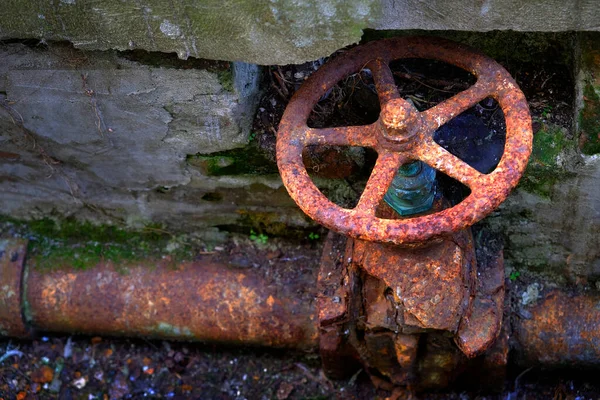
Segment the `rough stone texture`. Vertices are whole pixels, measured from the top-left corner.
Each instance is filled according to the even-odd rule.
[[[259,74],[258,67],[234,62],[232,78],[230,71],[212,72],[201,69],[172,69],[152,67],[122,58],[114,52],[84,54],[66,46],[52,46],[47,50],[31,49],[21,44],[9,44],[0,48],[0,184],[2,213],[16,217],[31,218],[51,215],[80,217],[108,223],[125,222],[134,226],[152,222],[162,222],[180,228],[233,223],[240,218],[245,204],[267,212],[272,211],[266,204],[277,192],[285,192],[278,177],[239,177],[235,179],[207,177],[186,163],[187,154],[219,152],[246,145],[257,101]],[[237,197],[220,202],[200,200],[207,192],[216,192],[224,188],[238,190]],[[245,193],[247,187],[253,189],[252,197]],[[282,203],[292,206],[291,200],[285,198]],[[221,83],[228,75],[232,82]],[[231,86],[231,93],[222,86]]]
[[[600,40],[600,36],[593,34],[579,34],[578,40],[577,75],[576,91],[577,96],[575,126],[579,137],[579,145],[583,153],[590,155],[600,153]]]
[[[93,50],[120,49],[145,49],[151,51],[176,52],[181,58],[194,57],[224,60],[238,60],[258,64],[281,64],[298,63],[327,56],[336,50],[360,40],[363,29],[396,30],[420,29],[428,30],[490,31],[495,30],[538,31],[556,32],[563,31],[600,31],[600,10],[596,0],[549,0],[539,1],[517,0],[461,0],[457,1],[437,0],[274,0],[259,2],[236,0],[180,1],[140,0],[131,1],[109,0],[77,1],[73,0],[56,0],[48,2],[29,0],[5,0],[2,5],[3,14],[0,20],[0,39],[13,38],[36,38],[46,40],[67,40],[79,48]]]
[[[71,1],[59,0],[41,3],[33,0],[8,0],[2,3],[3,14],[0,24],[0,38],[38,38],[48,40],[68,40],[81,49],[116,49],[123,50],[140,48],[152,51],[177,52],[180,58],[194,57],[233,61],[237,60],[260,64],[284,64],[323,57],[344,46],[359,41],[363,29],[378,15],[377,2],[373,0],[275,0],[259,2],[234,0],[214,0],[202,1],[182,0],[171,2],[156,0],[140,0],[123,2],[119,0]]]
[[[543,128],[534,141],[534,151],[524,178],[516,191],[487,222],[505,235],[507,260],[513,267],[532,270],[575,282],[598,281],[600,277],[600,157],[596,146],[598,142],[600,107],[598,100],[600,93],[600,48],[597,34],[583,34],[578,36],[577,45],[576,88],[574,132],[547,127]]]
[[[261,225],[278,234],[289,228],[313,226],[291,201],[276,172],[212,175],[205,164],[214,161],[212,153],[244,146],[248,143],[249,125],[257,102],[256,93],[259,77],[256,65],[234,63],[233,75],[201,69],[170,69],[129,60],[114,52],[82,52],[66,46],[51,45],[48,51],[15,43],[0,47],[0,206],[2,213],[24,218],[73,216],[100,222],[142,226],[148,223],[161,223],[178,230],[199,230],[215,226]],[[600,184],[600,157],[585,144],[594,141],[600,113],[600,55],[597,36],[580,36],[579,46],[577,126],[573,132],[550,126],[545,130],[548,141],[536,141],[532,162],[522,185],[488,222],[507,237],[506,255],[511,266],[559,275],[575,280],[581,278],[600,279]],[[343,180],[322,182],[323,190],[338,198],[348,197],[352,190]],[[231,154],[218,156],[229,168]]]
[[[553,186],[550,199],[520,188],[506,201],[494,215],[488,218],[487,222],[503,233],[507,239],[506,248],[506,255],[510,264],[518,269],[527,269],[547,274],[559,279],[567,279],[574,282],[581,278],[596,280],[600,278],[600,185],[600,156],[584,157],[584,162],[577,168],[576,177],[558,183]]]
[[[597,0],[545,0],[541,1],[519,0],[478,0],[474,1],[464,0],[455,1],[439,0],[381,0],[382,8],[381,16],[369,27],[376,29],[412,29],[435,30],[484,31],[499,30],[532,31],[595,31],[600,30],[598,19],[600,15]]]

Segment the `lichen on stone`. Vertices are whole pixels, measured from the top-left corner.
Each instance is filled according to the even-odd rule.
[[[520,182],[519,187],[529,192],[545,197],[551,196],[553,186],[558,182],[574,175],[573,168],[573,164],[577,162],[578,158],[575,151],[576,145],[574,141],[567,138],[567,130],[559,126],[549,124],[545,124],[534,134],[532,153],[526,170]]]
[[[160,225],[150,224],[139,230],[133,231],[116,226],[102,225],[95,225],[88,222],[82,222],[67,218],[57,221],[47,218],[26,222],[0,216],[0,222],[9,223],[23,235],[29,238],[28,252],[28,263],[38,269],[46,270],[67,266],[77,269],[85,269],[93,267],[102,262],[110,262],[123,266],[141,259],[161,259],[163,255],[169,254],[175,262],[193,258],[191,246],[183,240],[183,236],[174,236]],[[173,243],[177,243],[177,247],[173,248]]]
[[[591,155],[600,153],[600,97],[597,92],[595,87],[590,83],[585,85],[583,95],[583,107],[579,114],[580,144],[581,151],[587,155]]]

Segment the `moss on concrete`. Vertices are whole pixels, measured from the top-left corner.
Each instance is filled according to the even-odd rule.
[[[217,77],[219,81],[219,82],[225,91],[234,93],[234,78],[231,69],[226,69],[217,72]]]
[[[566,130],[558,126],[554,125],[545,124],[534,136],[532,153],[527,168],[523,177],[520,182],[519,187],[529,192],[534,193],[547,198],[551,196],[553,186],[559,181],[574,175],[569,169],[570,158],[569,153],[575,149],[576,145],[573,140],[569,140],[566,136]]]
[[[296,236],[295,234],[301,235],[302,233],[293,229],[283,222],[278,214],[273,212],[265,212],[246,210],[239,210],[238,212],[241,217],[239,223],[244,226],[250,227],[251,229],[259,234],[265,234],[271,236],[291,237]]]
[[[174,3],[155,0],[148,0],[141,3],[106,0],[100,2],[70,1],[40,2],[9,0],[2,3],[3,17],[0,26],[0,38],[37,38],[47,40],[69,40],[77,47],[96,50],[113,49],[123,50],[142,49],[165,52],[176,52],[180,58],[197,57],[221,60],[239,60],[253,63],[268,64],[301,62],[325,56],[342,47],[360,40],[362,29],[379,14],[380,4],[372,0],[307,0],[258,2],[233,0],[212,0],[200,2],[185,0]]]
[[[600,35],[596,33],[580,33],[578,38],[577,91],[577,128],[579,136],[579,146],[583,154],[591,155],[600,153]]]
[[[580,144],[581,151],[585,154],[590,155],[600,153],[600,97],[592,84],[589,83],[585,85],[583,93],[583,107],[579,114]]]
[[[100,225],[94,225],[88,222],[81,222],[71,219],[56,221],[47,218],[28,222],[18,221],[5,217],[0,217],[1,221],[15,225],[21,234],[29,239],[28,254],[28,264],[33,265],[38,269],[47,270],[68,266],[78,269],[86,269],[94,266],[101,262],[111,262],[120,267],[136,262],[142,259],[162,259],[167,255],[174,263],[193,258],[192,247],[185,242],[181,237],[175,237],[158,225],[148,225],[142,229],[133,231],[114,226]]]
[[[187,155],[187,163],[192,166],[198,168],[205,176],[244,175],[265,175],[278,173],[276,164],[272,161],[255,145],[253,143],[243,148],[207,154]]]

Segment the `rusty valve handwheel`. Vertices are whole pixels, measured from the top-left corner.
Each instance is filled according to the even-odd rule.
[[[525,97],[507,71],[493,60],[465,46],[441,39],[420,37],[416,38],[396,38],[372,42],[355,48],[327,63],[312,75],[295,94],[289,103],[280,123],[277,141],[277,162],[283,181],[291,196],[305,213],[328,228],[355,238],[386,243],[403,244],[416,243],[468,227],[487,215],[504,200],[517,183],[525,168],[531,151],[532,139],[531,121]],[[440,212],[408,219],[392,220],[377,218],[375,212],[399,167],[412,160],[420,160],[469,187],[472,193],[460,203]],[[504,113],[506,124],[506,138],[504,152],[495,170],[488,174],[482,174],[434,142],[433,134],[441,125],[489,96],[497,100]],[[378,160],[355,209],[345,209],[329,201],[317,188],[309,177],[302,160],[302,151],[308,145],[368,146],[378,151]],[[437,60],[455,65],[474,74],[478,80],[473,86],[449,99],[423,112],[419,112],[399,95],[389,64],[393,59],[420,58]],[[378,121],[370,125],[316,129],[307,127],[307,120],[312,109],[322,96],[340,80],[364,67],[371,69],[380,101],[381,111]]]

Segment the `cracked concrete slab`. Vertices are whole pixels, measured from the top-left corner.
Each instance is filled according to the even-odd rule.
[[[3,0],[3,16],[0,20],[0,39],[15,38],[34,38],[44,40],[70,41],[78,48],[89,50],[115,49],[120,50],[144,49],[149,51],[176,52],[180,58],[196,57],[218,60],[240,61],[266,65],[299,63],[327,56],[339,49],[359,41],[364,29],[391,30],[425,30],[490,31],[505,30],[534,32],[600,31],[600,10],[596,0],[554,0],[534,1],[512,0],[282,0],[263,1],[217,0],[164,2],[159,0],[141,0],[125,2],[120,0],[42,2],[31,0]]]
[[[54,46],[48,50],[33,49],[21,44],[10,44],[0,47],[0,99],[4,107],[0,109],[0,140],[3,152],[10,155],[0,159],[0,189],[4,194],[0,200],[3,212],[18,217],[32,217],[52,213],[64,216],[85,213],[93,219],[102,219],[102,213],[92,211],[102,209],[105,213],[131,220],[143,220],[164,213],[175,221],[178,217],[172,213],[176,199],[158,201],[146,193],[187,185],[192,175],[186,162],[187,154],[208,153],[236,148],[247,144],[257,96],[260,70],[257,66],[234,63],[232,70],[214,71],[203,69],[177,69],[146,65],[121,58],[115,52],[80,53],[67,46]],[[200,214],[210,211],[190,198],[187,208],[195,209]],[[73,58],[85,56],[85,62],[73,63]],[[223,83],[223,75],[233,81]]]

